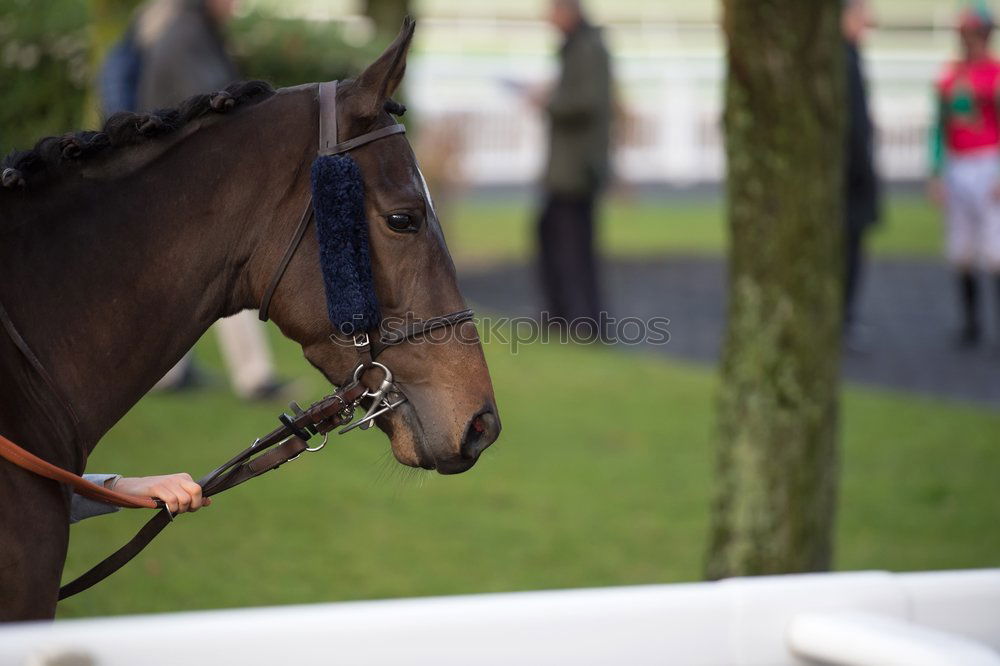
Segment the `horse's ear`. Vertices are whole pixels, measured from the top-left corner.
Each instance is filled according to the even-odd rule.
[[[405,71],[407,54],[414,34],[415,20],[407,16],[398,35],[378,59],[368,66],[357,79],[360,113],[366,117],[374,117],[381,111],[384,104],[392,95],[402,81]]]

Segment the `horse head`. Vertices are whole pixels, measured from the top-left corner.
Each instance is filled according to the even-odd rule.
[[[402,404],[374,420],[389,437],[394,455],[401,463],[449,474],[466,471],[499,435],[500,425],[491,382],[474,322],[465,319],[387,347],[377,360],[393,372],[394,384],[387,399]],[[384,334],[466,308],[457,284],[456,274],[429,192],[404,133],[387,134],[350,150],[363,191],[363,203],[358,205],[367,227],[365,243],[371,267],[371,280]],[[338,299],[337,289],[355,289],[359,285],[325,283],[318,234],[305,234],[274,291],[275,306],[269,314],[284,332],[302,346],[306,358],[336,385],[350,380],[360,362],[354,338],[330,323],[327,298]],[[408,19],[392,45],[355,79],[342,82],[336,87],[336,121],[338,140],[342,142],[396,125],[391,111],[401,113],[402,107],[390,99],[402,80],[415,24]],[[374,390],[383,378],[377,368],[357,372]],[[378,349],[378,332],[368,331]],[[260,270],[274,273],[274,263]]]

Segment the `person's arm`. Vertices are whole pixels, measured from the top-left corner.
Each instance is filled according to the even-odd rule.
[[[70,523],[75,523],[81,520],[118,511],[120,507],[90,499],[74,493],[71,498],[70,513]],[[96,485],[101,485],[109,489],[113,488],[116,482],[122,478],[118,474],[83,474],[84,479]]]
[[[848,54],[847,89],[849,100],[849,107],[846,159],[846,176],[850,195],[870,203],[872,215],[877,219],[878,207],[878,182],[875,167],[874,144],[874,129],[869,108],[866,86],[861,67],[860,55],[855,47],[849,47]]]
[[[945,160],[945,150],[944,133],[945,117],[944,102],[938,93],[935,99],[935,119],[932,125],[931,134],[931,175],[938,178],[942,173]]]
[[[945,142],[946,107],[942,94],[938,91],[935,96],[935,104],[936,112],[930,135],[930,161],[931,171],[928,183],[928,196],[933,203],[940,206],[944,203],[945,193],[941,178],[946,157]]]
[[[176,514],[196,510],[211,503],[211,498],[203,498],[201,488],[186,472],[171,475],[140,477],[124,477],[114,474],[85,474],[84,478],[94,483],[125,494],[156,498],[164,501],[171,512]],[[118,511],[119,507],[83,497],[74,493],[71,499],[70,522],[74,523],[86,518]]]

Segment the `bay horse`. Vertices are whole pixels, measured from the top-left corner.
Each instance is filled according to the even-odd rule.
[[[103,130],[41,140],[34,149],[7,158],[0,190],[0,303],[51,379],[48,383],[7,332],[0,330],[0,432],[34,454],[79,475],[97,442],[218,319],[259,305],[310,195],[309,168],[317,150],[317,85],[276,90],[253,81],[189,100],[174,110],[113,116]],[[384,351],[406,403],[376,420],[399,463],[449,474],[468,470],[500,431],[492,384],[473,322],[463,321],[453,338],[437,344],[400,344]],[[427,318],[464,308],[454,268],[423,179],[404,134],[395,134],[352,151],[362,176],[374,289],[384,316]],[[68,489],[0,460],[0,621],[53,618],[68,542]],[[332,343],[316,234],[306,234],[272,295],[269,316],[331,383],[341,383],[358,361],[353,346]],[[408,19],[393,44],[355,79],[342,82],[335,91],[339,133],[346,139],[392,125],[402,106],[390,99],[402,79],[415,24]]]

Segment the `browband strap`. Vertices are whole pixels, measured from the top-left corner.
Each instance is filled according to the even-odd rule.
[[[320,109],[319,114],[319,155],[334,155],[344,153],[371,142],[399,133],[405,133],[406,129],[404,125],[398,123],[390,126],[374,130],[359,136],[339,142],[336,100],[338,81],[331,81],[319,84],[318,96]]]

